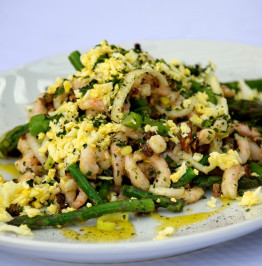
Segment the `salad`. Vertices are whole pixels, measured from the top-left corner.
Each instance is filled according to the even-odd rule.
[[[184,206],[201,200],[207,190],[212,190],[215,196],[209,204],[214,207],[215,198],[223,197],[231,199],[239,199],[242,206],[249,206],[262,203],[260,188],[262,181],[261,117],[262,111],[262,80],[254,80],[225,83],[220,83],[214,74],[215,66],[211,61],[204,67],[197,65],[185,65],[176,60],[167,63],[164,59],[155,59],[136,44],[134,49],[127,50],[103,41],[82,56],[78,50],[70,54],[69,59],[77,71],[65,78],[59,77],[35,101],[28,111],[29,122],[18,126],[4,134],[0,140],[0,158],[20,156],[15,164],[20,176],[9,182],[0,177],[0,221],[6,224],[0,226],[0,231],[12,231],[30,236],[31,230],[54,226],[63,226],[114,213],[132,212],[151,213],[162,207],[172,212],[182,212]],[[255,187],[257,191],[245,191]],[[102,229],[109,224],[103,223]]]

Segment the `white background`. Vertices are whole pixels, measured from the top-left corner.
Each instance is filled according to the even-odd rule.
[[[207,39],[239,42],[262,46],[262,0],[232,0],[202,1],[140,0],[124,1],[114,0],[110,1],[100,0],[89,1],[79,0],[72,1],[52,0],[39,1],[27,0],[22,1],[8,0],[0,0],[0,72],[15,66],[56,54],[92,46],[105,39],[112,43],[119,43],[127,41],[138,42],[142,40],[167,39]],[[199,251],[170,258],[147,262],[136,263],[136,265],[200,265],[261,265],[262,257],[262,230],[261,230],[247,236]],[[0,265],[70,265],[68,264],[27,258],[15,257],[12,251],[12,255],[0,253]]]

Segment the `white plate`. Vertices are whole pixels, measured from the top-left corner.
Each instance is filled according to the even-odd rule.
[[[250,211],[246,213],[246,208],[240,208],[235,201],[230,207],[202,222],[182,228],[170,239],[159,241],[152,240],[156,233],[154,229],[159,223],[147,217],[131,219],[136,229],[137,237],[131,240],[115,243],[86,243],[71,241],[64,238],[59,229],[37,230],[34,238],[17,236],[5,234],[0,234],[0,246],[2,250],[8,250],[29,256],[75,262],[110,262],[133,261],[158,258],[182,253],[210,246],[254,231],[262,227],[262,206],[252,207]],[[257,78],[262,76],[262,48],[240,44],[210,41],[190,40],[177,40],[175,41],[160,41],[142,42],[142,48],[156,57],[162,57],[168,59],[176,58],[191,64],[199,62],[204,64],[211,60],[218,66],[217,75],[220,80],[233,80],[241,78]],[[0,75],[0,134],[12,127],[26,121],[25,105],[33,101],[38,94],[58,76],[62,77],[74,71],[69,63],[66,54],[45,59],[15,68]],[[206,205],[207,199],[185,208],[184,214],[212,211]],[[125,44],[124,47],[131,48],[133,44]],[[171,214],[163,212],[164,216]],[[188,208],[193,210],[187,213]],[[95,223],[94,220],[87,223]],[[70,228],[78,229],[78,226]]]

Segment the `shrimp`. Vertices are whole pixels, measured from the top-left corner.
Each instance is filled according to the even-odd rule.
[[[243,137],[238,134],[234,134],[234,136],[236,140],[238,146],[240,159],[241,159],[241,164],[245,164],[249,158],[251,153],[250,148],[249,142],[247,138]]]
[[[125,142],[127,141],[127,136],[120,132],[115,135],[116,141],[113,142],[110,149],[111,153],[112,163],[113,172],[114,182],[116,186],[120,186],[122,183],[122,177],[125,173],[124,158],[125,157],[121,155],[120,149],[117,145],[118,141]]]
[[[230,131],[230,133],[233,133],[235,131],[239,131],[237,132],[244,136],[249,137],[254,140],[261,139],[261,136],[257,128],[253,127],[251,128],[247,125],[242,124],[238,123],[239,124],[231,124]]]
[[[66,203],[71,207],[73,203],[74,202],[76,197],[76,193],[78,186],[76,182],[74,180],[70,174],[67,174],[65,178],[62,178],[59,185],[60,185],[61,190],[65,196]]]
[[[177,163],[178,161],[179,163],[179,157],[172,152],[173,151],[167,150],[160,155],[160,156],[165,159],[166,159],[167,156],[170,157],[173,161]]]
[[[169,96],[172,92],[171,88],[167,86],[161,86],[159,87],[154,89],[154,91],[153,91],[155,95],[164,96]],[[177,95],[178,97],[178,92]]]
[[[97,150],[95,151],[96,157],[97,162],[101,169],[106,170],[111,167],[111,157],[108,151],[102,150]]]
[[[20,137],[19,142],[18,140],[17,148],[22,154],[26,154],[26,153],[31,151],[30,148],[30,147],[27,140],[25,136],[21,136],[23,137]]]
[[[122,126],[121,129],[122,132],[125,133],[126,136],[132,139],[136,139],[135,140],[139,139],[143,137],[143,134],[142,133],[132,129],[126,126]]]
[[[35,175],[31,172],[27,171],[29,172],[26,172],[22,175],[19,177],[19,182],[27,181],[35,178]]]
[[[27,172],[32,172],[37,175],[41,172],[42,168],[39,164],[39,162],[32,151],[26,137],[24,136],[19,139],[17,147],[20,152],[22,153],[23,157],[15,162],[15,165],[18,171],[24,174]],[[20,177],[23,179],[27,179],[29,175],[28,173],[27,175]]]
[[[137,162],[142,160],[145,158],[142,153],[135,152],[134,154],[130,154],[125,156],[125,169],[128,176],[129,177],[132,184],[134,186],[143,190],[147,191],[150,185],[149,181],[145,175],[139,167],[138,168]]]
[[[223,96],[226,98],[230,98],[234,96],[235,96],[235,90],[231,89],[224,85],[222,86],[221,87],[223,94]]]
[[[31,112],[31,116],[33,116],[41,114],[46,114],[47,112],[47,110],[45,106],[44,102],[42,98],[38,98],[36,99]]]
[[[82,100],[79,105],[79,108],[83,110],[87,110],[104,111],[105,109],[105,105],[103,101],[99,99],[84,99],[86,100]]]
[[[81,80],[74,79],[72,82],[72,89],[75,90],[79,89],[87,85],[87,82],[85,81],[79,81]]]
[[[244,167],[240,165],[234,165],[234,166],[230,168],[225,170],[223,175],[221,187],[221,191],[223,195],[224,196],[232,199],[236,198],[237,195],[238,181],[245,173]]]
[[[87,146],[86,148],[81,151],[80,158],[80,170],[85,174],[87,174],[90,179],[96,179],[96,175],[100,172],[100,168],[104,170],[108,169],[111,165],[111,158],[109,152],[104,150],[98,150],[96,147],[95,149],[90,146]]]
[[[154,155],[148,158],[150,164],[155,168],[157,176],[154,182],[154,183],[156,187],[160,187],[169,188],[171,183],[170,178],[171,173],[169,168],[168,165],[164,159],[156,155]]]
[[[158,154],[164,152],[166,150],[167,146],[166,142],[165,142],[164,138],[159,135],[155,135],[151,137],[147,142],[149,146],[154,152]]]
[[[78,187],[79,191],[79,192],[73,203],[70,205],[74,208],[77,209],[84,205],[85,202],[87,201],[88,197],[82,189]]]
[[[210,144],[211,142],[214,138],[216,134],[216,132],[212,129],[203,129],[197,133],[199,143],[198,141],[198,145],[200,146],[206,144]]]
[[[88,177],[92,179],[96,179],[96,175],[97,175],[99,171],[99,167],[97,163],[96,157],[96,153],[94,149],[90,146],[87,146],[86,148],[81,151],[80,158],[80,170],[81,170],[83,174],[88,174]]]
[[[69,96],[65,93],[61,93],[63,94],[56,96],[58,97],[54,97],[53,102],[55,110],[56,109],[58,109],[63,103],[63,102],[67,101],[68,97]]]
[[[151,180],[153,177],[154,179],[156,175],[155,174],[155,169],[151,164],[146,162],[143,162],[138,164],[139,167],[148,179]]]
[[[27,171],[31,171],[35,174],[38,175],[41,173],[42,167],[39,163],[38,159],[37,159],[32,151],[28,151],[23,157],[15,162],[15,165],[18,171],[22,173],[26,173]]]
[[[65,195],[65,200],[68,205],[69,203],[69,205],[71,208],[73,203],[74,203],[76,196],[76,190],[69,190],[71,191],[67,191],[64,195]]]
[[[204,190],[201,188],[196,186],[191,188],[190,188],[186,190],[185,191],[182,197],[188,204],[193,203],[199,200],[204,194]]]
[[[255,143],[257,142],[249,141],[250,149],[251,156],[252,160],[257,161],[260,163],[262,162],[262,149]]]

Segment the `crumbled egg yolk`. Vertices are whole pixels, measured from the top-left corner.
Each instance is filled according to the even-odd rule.
[[[182,122],[180,126],[181,134],[181,135],[183,138],[187,137],[191,130],[189,126],[186,124],[188,123]]]
[[[175,173],[171,174],[170,178],[174,183],[179,181],[180,178],[186,173],[187,167],[184,161],[181,166],[177,168]]]
[[[214,76],[212,76],[210,80],[210,84],[212,91],[216,94],[221,94],[223,93],[219,82],[217,78]]]
[[[45,136],[45,133],[42,132],[38,134],[38,139],[40,140],[44,140]]]
[[[89,90],[87,94],[83,97],[82,101],[84,101],[87,99],[85,98],[94,99],[98,99],[103,100],[103,101],[105,105],[109,103],[110,101],[110,97],[112,93],[113,89],[113,84],[111,83],[108,83],[104,84],[95,84],[93,89]]]
[[[64,81],[63,84],[64,89],[66,93],[68,93],[72,87],[72,86],[71,82],[67,81]]]
[[[210,117],[215,118],[220,117],[218,116],[228,115],[228,111],[226,99],[222,97],[219,98],[217,105],[214,104],[209,101],[206,92],[198,92],[195,97],[196,101],[194,109],[196,113],[191,116],[189,120],[194,124],[198,125],[199,126],[206,120],[210,118]]]
[[[46,210],[48,214],[54,214],[58,213],[58,206],[53,204],[49,205],[51,206],[48,206]]]
[[[49,94],[53,94],[55,93],[57,88],[61,86],[63,82],[63,79],[60,77],[58,77],[55,82],[56,83],[54,83],[49,87],[48,87],[47,91]]]
[[[79,159],[81,152],[84,148],[84,146],[91,145],[91,147],[96,147],[97,143],[101,148],[107,148],[110,144],[113,136],[109,135],[112,133],[119,132],[123,126],[121,124],[109,123],[100,125],[100,128],[95,128],[92,122],[88,117],[79,122],[72,118],[73,122],[66,123],[66,119],[62,116],[57,123],[54,121],[50,122],[50,130],[46,133],[47,141],[44,142],[39,150],[40,153],[46,153],[47,150],[49,154],[56,163],[64,163],[64,167],[70,164],[77,162]],[[63,135],[60,133],[64,131]]]
[[[10,182],[5,182],[4,184],[0,184],[0,208],[4,209],[10,206],[10,204],[16,204],[16,203],[21,206],[26,206],[29,202],[33,201],[33,206],[39,208],[41,208],[43,204],[47,204],[46,203],[49,198],[50,194],[55,187],[56,186],[50,186],[49,184],[45,184],[35,185],[32,188],[25,182],[14,183],[13,181],[8,181]]]
[[[163,240],[170,236],[172,236],[174,234],[175,230],[173,227],[169,226],[164,229],[158,232],[157,236],[154,238],[152,239],[155,240]]]
[[[226,152],[228,153],[223,153],[221,154],[217,152],[214,152],[210,153],[208,160],[211,168],[215,168],[217,166],[222,170],[228,169],[235,165],[240,164],[241,162],[241,160],[237,151],[231,149]]]
[[[158,129],[158,127],[156,126],[151,126],[147,124],[144,128],[145,132],[152,132],[157,133]]]
[[[66,213],[71,212],[77,209],[74,208],[72,207],[68,207],[64,209],[62,209],[62,213]]]
[[[12,217],[5,209],[1,208],[0,209],[0,222],[8,222],[12,220],[13,219]]]
[[[250,206],[257,205],[262,203],[262,200],[261,187],[259,187],[254,191],[246,191],[243,195],[239,204],[241,206]]]
[[[26,236],[32,236],[34,235],[30,228],[29,229],[27,225],[20,225],[19,227],[11,225],[3,224],[5,225],[0,225],[0,232],[11,232],[19,235]]]
[[[199,171],[196,169],[193,170],[196,176],[197,175],[199,174]]]
[[[175,65],[176,66],[180,65],[182,63],[177,59],[175,58],[171,60],[170,63],[171,64]]]
[[[183,101],[182,105],[184,108],[188,108],[192,102],[192,99],[190,98],[188,99],[187,99]]]
[[[215,208],[216,207],[216,203],[217,201],[215,197],[211,197],[210,201],[207,202],[207,206],[211,208]]]
[[[26,215],[31,218],[37,216],[37,215],[41,215],[41,213],[39,209],[33,208],[29,206],[24,206],[23,211],[21,214],[24,215]]]

